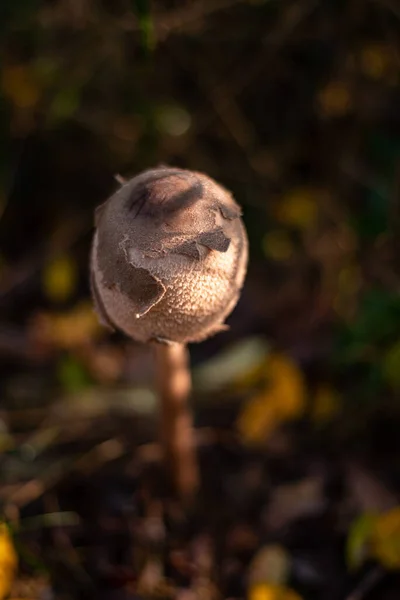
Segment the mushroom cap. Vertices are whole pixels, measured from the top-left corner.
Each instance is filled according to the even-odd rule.
[[[92,248],[91,265],[91,287],[96,310],[102,322],[112,328],[121,330],[134,339],[142,342],[157,341],[186,343],[200,341],[224,328],[224,320],[236,305],[245,276],[248,256],[248,242],[239,207],[228,191],[204,174],[170,167],[160,167],[143,172],[127,182],[101,206],[96,209],[95,223],[96,227]]]

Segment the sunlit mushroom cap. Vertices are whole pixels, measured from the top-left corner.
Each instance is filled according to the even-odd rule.
[[[93,242],[91,266],[92,291],[96,309],[102,321],[110,327],[121,330],[138,341],[169,341],[182,343],[200,341],[222,329],[224,321],[236,304],[245,276],[248,252],[247,236],[240,216],[241,210],[229,192],[206,175],[176,168],[162,167],[144,172],[129,181],[96,210],[96,230]]]

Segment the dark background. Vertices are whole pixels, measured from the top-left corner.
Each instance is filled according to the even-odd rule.
[[[385,569],[400,566],[399,550],[391,563],[372,541],[365,552],[369,562],[352,576],[345,549],[355,518],[396,506],[400,489],[399,433],[400,346],[400,10],[393,0],[366,1],[308,0],[188,0],[184,1],[110,0],[3,0],[0,7],[1,72],[0,77],[0,453],[0,499],[3,515],[19,538],[22,575],[73,598],[90,596],[74,567],[83,562],[95,589],[110,580],[109,597],[136,597],[142,567],[126,558],[138,542],[134,533],[106,560],[92,549],[114,547],[98,514],[96,543],[90,518],[93,489],[112,496],[103,512],[116,511],[120,517],[122,497],[141,485],[124,462],[114,464],[115,456],[92,463],[89,477],[75,465],[106,441],[120,440],[120,456],[132,455],[132,447],[152,439],[155,408],[151,351],[99,327],[92,312],[88,282],[88,259],[95,207],[117,189],[116,174],[127,177],[161,163],[205,172],[231,190],[242,208],[250,242],[250,267],[241,299],[229,322],[231,330],[190,349],[196,374],[195,401],[197,424],[221,432],[231,440],[206,451],[204,488],[215,489],[215,455],[221,460],[219,469],[232,510],[223,533],[201,520],[185,536],[184,552],[205,529],[214,541],[223,539],[244,522],[256,537],[241,557],[235,585],[224,572],[230,549],[217,552],[210,582],[224,599],[250,595],[248,568],[257,552],[272,540],[290,561],[289,574],[275,581],[293,586],[303,598],[345,599],[353,587],[381,569],[370,587],[381,586],[373,598],[397,598],[400,583]],[[313,495],[304,514],[281,517],[283,530],[259,524],[280,487],[313,479],[320,481],[322,509]],[[78,514],[79,525],[56,526],[75,549],[74,561],[64,548],[54,560],[60,540],[46,529],[43,514]],[[257,499],[233,500],[237,491],[231,480],[251,471],[256,463],[263,473]],[[165,553],[162,581],[173,581],[172,598],[183,588],[195,593],[194,575],[180,580]],[[383,538],[400,545],[400,518],[395,511]],[[25,539],[17,522],[34,516],[43,519]],[[100,571],[104,562],[117,569],[129,562],[129,576]],[[23,486],[33,481],[46,489],[35,493]],[[164,496],[145,484],[148,499]],[[40,577],[29,552],[40,557]],[[173,524],[169,540],[179,534]],[[136,515],[149,514],[135,506]]]

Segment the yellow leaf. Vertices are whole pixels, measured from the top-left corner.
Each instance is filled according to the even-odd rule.
[[[318,204],[324,192],[311,187],[299,187],[291,190],[282,196],[276,210],[276,216],[281,223],[304,230],[312,228],[316,223],[318,216]]]
[[[265,366],[266,378],[263,390],[247,402],[238,417],[237,425],[239,432],[245,441],[252,443],[259,443],[264,441],[272,431],[284,421],[295,418],[303,414],[305,407],[305,396],[306,392],[304,378],[296,364],[287,357],[276,353],[268,355]]]
[[[60,302],[67,300],[75,290],[78,276],[76,263],[69,256],[62,256],[50,261],[46,266],[44,270],[42,279],[43,283],[43,287],[46,295],[51,301]]]
[[[7,527],[4,523],[0,523],[0,600],[6,597],[9,591],[17,569],[18,559]]]
[[[263,241],[263,247],[265,254],[267,257],[277,261],[287,260],[292,257],[294,250],[293,244],[288,235],[285,231],[273,231],[265,234]]]
[[[318,93],[318,103],[321,114],[325,117],[340,117],[346,115],[351,108],[351,96],[348,87],[344,81],[331,81]]]
[[[33,76],[33,72],[25,65],[11,65],[4,67],[1,76],[1,82],[4,94],[7,97],[11,100],[13,104],[19,108],[30,108],[36,105],[40,96],[40,91],[38,87],[37,82]]]
[[[302,600],[300,596],[296,592],[289,588],[282,586],[271,584],[262,583],[251,586],[248,592],[247,600]]]
[[[389,569],[400,569],[400,507],[397,507],[384,513],[377,518],[371,536],[371,555],[377,559],[383,566]]]

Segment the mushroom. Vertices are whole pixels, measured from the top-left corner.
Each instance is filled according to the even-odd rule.
[[[91,266],[91,284],[93,300],[100,320],[109,328],[120,330],[137,341],[154,344],[158,382],[161,399],[161,429],[164,454],[174,472],[176,489],[184,497],[191,496],[198,484],[198,468],[194,449],[192,419],[187,402],[191,387],[186,343],[201,341],[226,328],[224,321],[237,303],[246,272],[248,245],[240,208],[228,191],[203,173],[163,166],[143,172],[125,183],[103,204],[96,209],[95,218],[96,229],[92,245]]]

